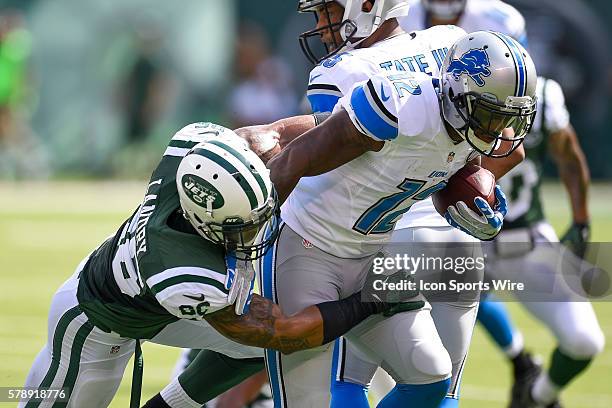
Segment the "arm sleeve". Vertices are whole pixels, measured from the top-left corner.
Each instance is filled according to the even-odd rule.
[[[545,126],[549,132],[554,133],[568,126],[569,124],[569,113],[566,106],[563,92],[561,87],[555,80],[547,79],[545,85],[544,94],[545,102],[543,105],[546,111],[542,114],[546,121]]]
[[[179,267],[168,269],[147,279],[146,283],[153,293],[156,299],[169,313],[180,318],[200,320],[207,314],[224,308],[229,305],[228,300],[228,292],[225,288],[225,275],[205,268],[193,267]]]
[[[428,75],[420,73],[402,73],[390,75],[379,74],[362,83],[357,84],[350,93],[340,100],[336,109],[344,108],[354,124],[362,133],[376,140],[383,141],[390,141],[396,139],[399,135],[411,137],[419,135],[431,128],[436,122],[432,120],[433,112],[438,112],[437,100],[430,106],[433,89],[431,79]]]
[[[307,95],[313,113],[320,112],[332,112],[339,99],[351,89],[354,83],[367,79],[367,74],[371,69],[364,61],[347,52],[339,54],[324,61],[310,72]]]

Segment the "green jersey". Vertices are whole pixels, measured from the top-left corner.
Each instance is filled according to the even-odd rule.
[[[207,314],[228,306],[225,285],[227,271],[224,250],[201,237],[179,213],[180,205],[175,179],[179,163],[191,147],[203,140],[215,125],[204,123],[197,123],[185,127],[172,138],[159,164],[153,173],[144,199],[132,216],[128,218],[114,235],[109,238],[92,253],[80,275],[78,298],[81,308],[95,325],[106,331],[112,331],[129,338],[150,339],[167,325],[181,318],[200,320]]]
[[[532,129],[525,139],[524,144],[526,152],[526,157],[524,161],[513,169],[500,180],[500,184],[506,194],[508,201],[508,211],[504,223],[504,229],[529,227],[545,218],[541,200],[541,193],[540,189],[543,167],[547,154],[549,136],[554,133],[568,126],[569,122],[569,114],[566,107],[563,93],[559,84],[553,80],[540,77],[537,84],[538,112]]]

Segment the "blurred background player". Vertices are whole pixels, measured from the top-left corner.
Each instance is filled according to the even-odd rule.
[[[459,26],[467,32],[486,30],[501,32],[510,36],[527,48],[527,37],[524,18],[516,8],[500,0],[410,0],[411,10],[408,16],[399,20],[403,30],[409,31],[422,30],[437,25],[445,25],[449,24]]]
[[[562,239],[580,258],[584,257],[589,236],[589,212],[587,202],[589,179],[588,165],[570,121],[561,86],[552,79],[539,78],[537,90],[539,112],[531,132],[525,141],[527,157],[524,162],[512,170],[500,182],[508,193],[509,209],[499,241],[504,242],[529,242],[527,247],[514,244],[516,252],[503,253],[507,245],[494,245],[495,251],[499,251],[492,262],[487,265],[487,273],[493,277],[517,276],[525,270],[526,281],[551,282],[560,279],[565,265],[580,265],[571,259],[573,255],[563,250],[552,227],[545,218],[540,188],[544,164],[548,154],[553,160],[569,196],[572,212],[572,225]],[[558,341],[557,347],[552,353],[548,370],[543,373],[539,364],[524,350],[522,333],[514,327],[502,302],[487,301],[481,304],[479,319],[498,346],[502,349],[513,366],[515,383],[512,392],[510,408],[541,407],[561,407],[557,397],[568,384],[588,367],[594,357],[603,350],[605,340],[592,306],[584,300],[567,292],[567,302],[537,301],[518,298],[529,312],[546,326]],[[555,251],[547,252],[541,248],[552,247]]]
[[[5,9],[0,9],[0,179],[46,179],[50,173],[47,152],[33,132],[29,122],[35,100],[32,94],[32,87],[29,63],[31,55],[32,43],[31,33],[27,29],[22,13],[17,10]]]
[[[588,167],[568,118],[561,89],[556,82],[549,80],[551,94],[542,93],[543,85],[540,80],[537,87],[540,107],[536,126],[526,140],[527,159],[502,180],[501,185],[515,197],[525,200],[515,208],[511,204],[509,216],[519,218],[516,214],[529,208],[533,219],[531,224],[544,219],[538,190],[543,169],[544,133],[550,134],[548,145],[559,170],[560,175],[570,194],[571,206],[574,215],[573,224],[561,240],[577,250],[578,256],[583,256],[585,245],[589,235],[589,219],[586,199],[589,179]],[[497,0],[423,0],[414,2],[409,15],[400,21],[405,30],[415,30],[438,24],[455,24],[469,31],[487,29],[505,32],[527,47],[527,38],[524,18],[513,6]],[[539,368],[523,350],[522,336],[512,325],[508,312],[501,302],[489,303],[486,295],[479,308],[478,319],[514,363],[515,390],[512,399],[522,398],[518,394],[525,393],[523,387],[528,387],[534,374]],[[558,362],[554,365],[555,371],[568,371],[560,379],[557,373],[557,383],[544,382],[545,374],[541,375],[536,392],[546,394],[538,400],[550,403],[554,401],[558,391],[581,371],[570,366],[564,367]],[[599,343],[600,330],[590,306],[583,306],[589,310],[585,322],[594,323],[584,332],[585,342]],[[590,347],[590,353],[573,351],[573,355],[581,357],[582,362],[595,354],[599,347]],[[553,325],[553,316],[543,311],[536,315],[550,327]],[[555,235],[550,225],[546,223],[547,235],[548,239]],[[563,326],[556,333],[578,330]],[[505,229],[516,228],[517,223],[506,222]],[[520,180],[516,179],[519,172],[527,172]],[[543,121],[551,121],[550,126],[542,125]],[[549,100],[542,106],[543,96]],[[541,150],[535,151],[535,146],[541,146]],[[567,307],[584,307],[576,305]],[[549,391],[544,392],[545,385]]]

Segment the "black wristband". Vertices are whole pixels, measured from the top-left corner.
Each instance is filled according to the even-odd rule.
[[[383,311],[384,307],[383,303],[365,302],[361,302],[361,291],[347,298],[337,301],[324,302],[316,305],[319,309],[323,319],[323,345],[341,336],[371,315],[379,313]]]
[[[316,127],[330,117],[332,113],[330,112],[315,112],[317,113],[313,113],[313,115],[315,122]]]

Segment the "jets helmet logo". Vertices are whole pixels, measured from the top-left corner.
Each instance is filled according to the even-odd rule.
[[[187,196],[195,203],[202,207],[207,208],[210,202],[212,209],[216,209],[220,208],[224,205],[224,201],[223,197],[219,191],[207,181],[197,176],[187,174],[183,176],[182,181],[183,188]]]
[[[491,75],[489,57],[485,50],[481,48],[482,49],[472,49],[463,54],[459,59],[453,59],[449,65],[448,72],[452,74],[456,80],[459,80],[462,74],[466,74],[471,77],[478,86],[481,87],[485,85],[485,80],[481,77],[487,77]]]

